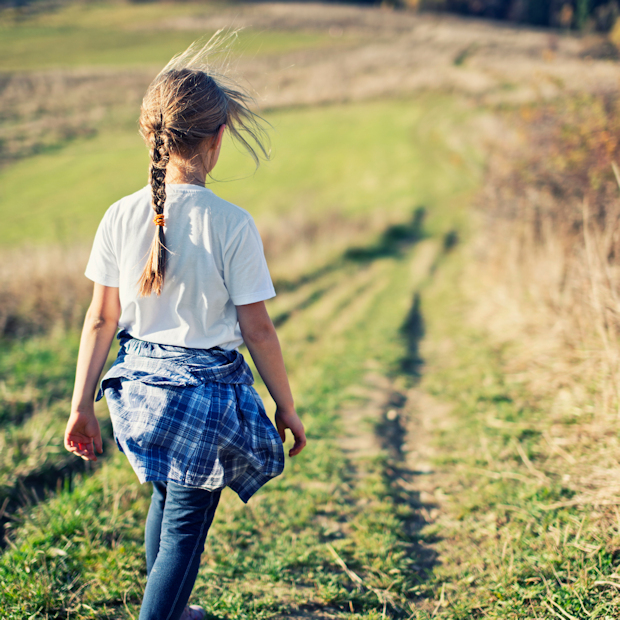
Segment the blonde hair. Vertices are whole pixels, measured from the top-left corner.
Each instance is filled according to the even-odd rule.
[[[152,205],[156,216],[162,216],[166,199],[166,169],[172,154],[188,159],[197,154],[209,138],[215,139],[221,126],[225,125],[233,138],[246,149],[258,167],[261,158],[269,159],[264,119],[250,109],[253,99],[247,92],[210,64],[210,58],[228,52],[230,39],[236,37],[236,32],[225,34],[218,32],[206,44],[194,43],[184,52],[173,58],[151,83],[142,102],[140,118],[140,132],[150,150],[150,183],[152,191]],[[163,285],[168,252],[162,225],[156,225],[153,240],[144,270],[138,282],[140,296],[160,295]]]

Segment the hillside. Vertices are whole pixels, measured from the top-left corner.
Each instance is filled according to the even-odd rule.
[[[228,59],[231,69],[250,83],[271,126],[272,158],[257,170],[228,142],[210,188],[251,212],[258,224],[278,296],[269,302],[309,440],[308,448],[246,506],[227,490],[213,525],[193,598],[215,619],[544,618],[616,618],[619,584],[617,366],[617,187],[612,166],[620,157],[616,98],[618,69],[605,40],[429,14],[322,4],[69,3],[51,13],[0,12],[0,176],[3,240],[0,286],[0,515],[6,531],[0,566],[2,619],[137,618],[145,576],[142,536],[149,496],[113,444],[104,403],[98,409],[107,438],[104,457],[87,468],[61,448],[81,321],[91,289],[82,274],[94,230],[109,203],[146,183],[146,154],[135,127],[143,88],[172,53],[219,28],[244,28]],[[257,385],[271,416],[274,409],[260,380]]]

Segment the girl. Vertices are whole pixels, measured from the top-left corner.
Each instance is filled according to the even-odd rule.
[[[109,207],[98,229],[85,275],[95,282],[92,302],[86,315],[78,358],[72,408],[65,435],[65,448],[86,460],[96,460],[95,452],[102,452],[102,440],[93,407],[96,385],[118,326],[120,349],[117,360],[102,381],[97,400],[106,395],[118,448],[125,453],[141,482],[152,481],[153,492],[145,530],[147,582],[139,618],[145,620],[199,620],[205,617],[203,608],[187,605],[197,574],[206,537],[223,487],[230,486],[245,503],[269,479],[280,474],[284,464],[282,443],[289,428],[296,442],[288,455],[297,455],[306,444],[303,426],[296,413],[276,333],[263,302],[275,295],[255,223],[247,212],[223,200],[205,188],[206,177],[216,165],[226,129],[259,162],[252,140],[263,155],[261,119],[248,108],[249,96],[213,73],[205,59],[213,49],[213,40],[203,47],[193,46],[170,62],[149,86],[141,107],[140,130],[151,152],[149,185]],[[253,386],[252,373],[237,349],[244,341],[276,405],[274,429]]]

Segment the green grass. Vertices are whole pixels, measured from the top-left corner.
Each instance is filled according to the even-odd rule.
[[[29,158],[0,171],[0,179],[6,183],[6,199],[3,203],[2,211],[9,221],[8,228],[7,245],[35,242],[58,243],[66,245],[92,238],[101,217],[109,205],[123,195],[137,190],[147,182],[148,170],[148,155],[137,133],[117,134],[113,132],[88,140],[73,143],[61,150]]]
[[[89,3],[68,4],[54,13],[35,14],[27,18],[18,17],[10,10],[0,14],[0,71],[24,71],[71,67],[93,67],[97,66],[122,67],[135,66],[162,67],[174,55],[182,51],[195,40],[213,35],[215,31],[197,27],[174,28],[174,19],[185,18],[191,24],[192,19],[229,13],[231,29],[235,26],[234,8],[223,4],[163,4],[125,5],[114,3]],[[248,57],[266,54],[280,54],[289,51],[344,44],[341,38],[337,40],[324,33],[279,31],[254,31],[250,29],[239,32],[237,43],[232,50],[233,54]]]
[[[384,101],[274,112],[266,115],[275,128],[272,134],[273,160],[263,164],[255,174],[252,162],[232,144],[226,143],[214,175],[219,181],[210,186],[219,195],[249,210],[257,219],[274,222],[281,216],[302,212],[311,221],[319,221],[327,215],[340,214],[347,218],[360,219],[374,211],[381,210],[400,220],[418,203],[432,207],[475,185],[477,162],[472,152],[458,153],[446,147],[444,138],[465,116],[447,97],[427,96],[416,100]],[[53,243],[70,244],[91,239],[106,208],[122,196],[137,190],[147,182],[148,155],[136,131],[103,131],[95,137],[70,143],[65,148],[29,158],[0,170],[0,184],[3,189],[0,216],[3,220],[3,241],[7,246],[28,243]],[[441,216],[452,217],[446,210]]]
[[[41,337],[34,337],[25,341],[7,342],[0,344],[0,380],[4,393],[4,397],[0,406],[0,425],[10,422],[18,422],[24,417],[39,409],[52,400],[65,397],[71,392],[73,385],[73,366],[78,347],[77,334],[70,333]]]
[[[79,333],[72,331],[64,332],[57,330],[51,334],[0,343],[0,387],[1,391],[0,410],[0,507],[5,501],[19,502],[24,496],[23,484],[38,486],[53,485],[58,477],[66,474],[82,465],[64,449],[63,440],[73,386],[75,365],[79,342]],[[105,441],[111,441],[108,413],[103,403],[98,403],[97,409]],[[109,364],[117,347],[113,346]]]

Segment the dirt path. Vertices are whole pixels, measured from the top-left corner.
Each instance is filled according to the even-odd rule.
[[[388,459],[387,474],[389,478],[393,496],[406,503],[413,509],[413,517],[407,524],[408,533],[415,541],[419,532],[440,517],[442,501],[445,497],[442,490],[442,474],[433,470],[432,459],[435,453],[432,443],[433,436],[442,425],[448,423],[451,406],[440,402],[419,387],[407,387],[403,376],[388,377],[385,369],[372,365],[354,391],[354,395],[360,398],[363,404],[348,407],[341,412],[345,434],[338,440],[360,475],[364,475],[364,468],[369,459],[382,455]],[[409,321],[414,332],[410,341],[411,355],[417,360],[417,347],[423,334],[419,312],[419,291],[433,272],[440,250],[437,240],[427,240],[417,246],[410,266],[411,280],[410,285],[416,291]],[[424,573],[432,569],[439,556],[432,545],[416,541],[408,552],[418,560],[412,569]],[[424,600],[418,604],[430,613],[436,601]]]

